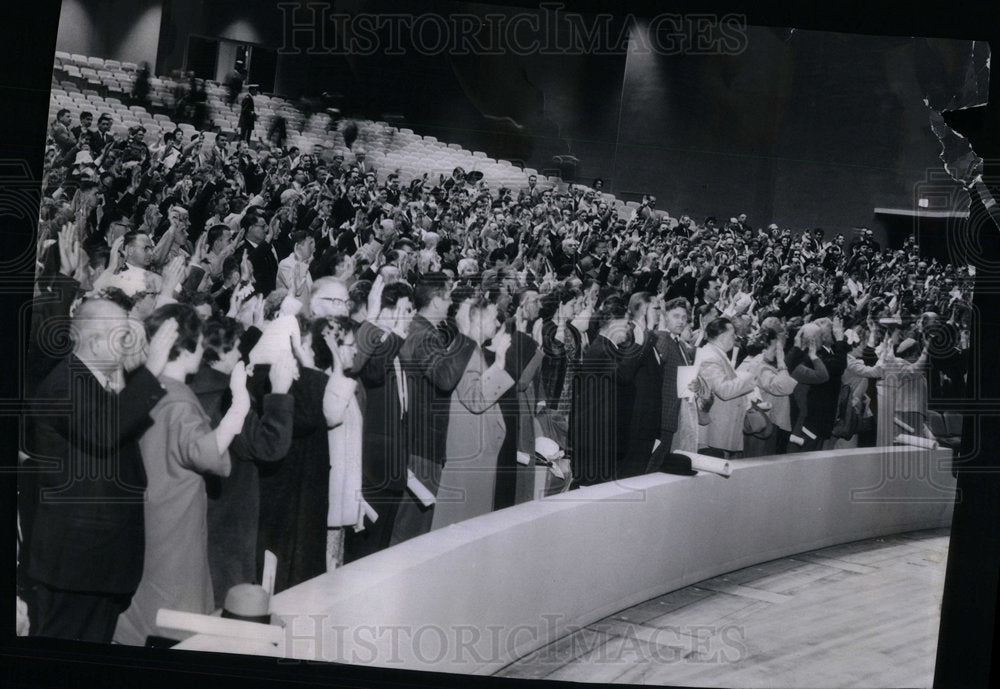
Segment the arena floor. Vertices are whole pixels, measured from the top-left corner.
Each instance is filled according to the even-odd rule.
[[[861,541],[785,558],[716,577],[637,605],[578,630],[502,669],[498,676],[588,682],[740,687],[928,687],[932,685],[941,601],[948,548],[947,528]]]

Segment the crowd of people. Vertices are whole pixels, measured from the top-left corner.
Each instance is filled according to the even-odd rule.
[[[752,225],[747,217],[674,218],[656,210],[652,196],[624,214],[602,194],[602,183],[544,188],[531,176],[523,189],[493,188],[475,171],[407,179],[331,149],[304,151],[219,136],[207,151],[198,132],[185,141],[179,129],[149,143],[141,126],[116,139],[102,113],[96,131],[61,111],[51,128],[38,237],[37,290],[25,381],[34,405],[22,460],[20,582],[34,634],[139,645],[158,634],[154,619],[160,607],[206,614],[221,606],[232,585],[259,581],[264,551],[277,554],[276,592],[448,524],[558,492],[672,468],[679,449],[733,459],[846,447],[892,445],[900,431],[922,436],[929,404],[964,392],[972,282],[967,268],[924,259],[911,239],[898,251],[881,247],[867,228],[846,233]]]

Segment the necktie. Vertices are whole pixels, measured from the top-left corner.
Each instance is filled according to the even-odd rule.
[[[679,340],[676,337],[672,336],[671,337],[677,346],[678,349],[686,366],[690,364],[687,357],[683,346]]]

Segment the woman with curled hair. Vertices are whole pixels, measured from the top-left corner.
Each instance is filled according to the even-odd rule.
[[[791,429],[791,395],[799,383],[789,374],[784,355],[784,338],[773,329],[764,328],[747,344],[747,356],[737,369],[737,373],[748,373],[753,374],[763,402],[771,407],[767,413],[774,425],[774,433],[764,440],[744,433],[744,457],[753,457],[773,455],[783,453],[786,448]]]
[[[229,409],[214,427],[195,394],[184,381],[198,370],[204,353],[201,321],[192,307],[180,303],[161,306],[145,322],[150,338],[169,320],[176,322],[178,334],[159,379],[166,393],[150,413],[153,424],[139,440],[147,481],[145,500],[145,555],[142,579],[129,607],[119,618],[114,640],[122,644],[143,645],[148,636],[157,634],[155,619],[160,607],[208,615],[214,608],[214,598],[207,551],[207,499],[204,474],[228,476],[231,470],[229,445],[240,432],[250,407],[245,368],[239,363],[233,369],[228,383],[232,399]]]

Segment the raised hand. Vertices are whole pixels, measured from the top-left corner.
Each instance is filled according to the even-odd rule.
[[[207,245],[208,233],[204,231],[197,240],[192,258],[192,262],[196,264],[200,263],[205,257],[207,253]]]
[[[506,353],[511,345],[512,341],[511,335],[504,330],[497,333],[492,340],[493,349],[496,355],[496,361],[503,365]]]
[[[270,366],[269,377],[272,393],[279,394],[288,394],[293,381],[298,379],[299,375],[299,368],[293,356],[284,356]]]
[[[124,235],[115,240],[111,246],[108,266],[107,270],[113,273],[118,269],[122,258],[121,251],[124,241]]]
[[[382,274],[379,272],[373,282],[367,301],[367,312],[370,320],[374,320],[378,315],[381,308],[381,298],[385,283]]]
[[[186,270],[185,260],[183,256],[176,256],[164,267],[162,276],[163,278],[160,294],[168,297],[172,296],[175,289],[183,280]]]
[[[241,261],[240,277],[242,282],[249,282],[253,276],[253,270],[249,255],[249,251],[245,251],[243,255]]]
[[[80,241],[78,236],[72,223],[66,223],[58,234],[58,242],[60,258],[60,272],[69,277],[74,276],[80,267],[81,255]]]
[[[249,410],[250,406],[250,402],[249,393],[247,387],[247,373],[245,365],[241,360],[235,366],[230,376],[230,390],[232,394],[232,401],[233,407]]]
[[[155,376],[160,376],[168,360],[170,352],[178,337],[178,326],[176,321],[172,318],[163,322],[157,331],[149,341],[147,358],[145,364],[146,368]]]

